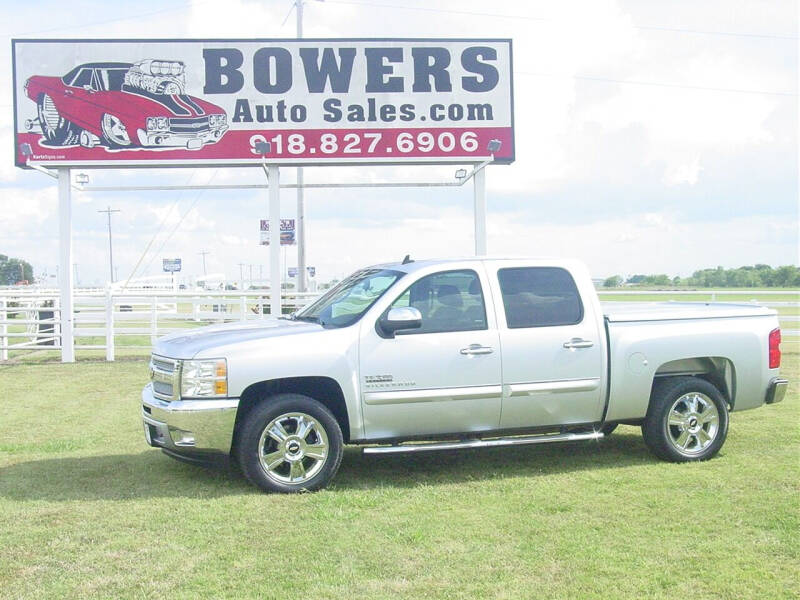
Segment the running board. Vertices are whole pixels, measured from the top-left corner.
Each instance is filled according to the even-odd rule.
[[[361,451],[365,454],[405,453],[441,450],[448,450],[534,444],[558,442],[569,442],[589,440],[598,440],[604,437],[604,433],[597,431],[583,433],[571,433],[487,439],[475,439],[453,442],[421,443],[404,445],[380,446],[366,447]]]

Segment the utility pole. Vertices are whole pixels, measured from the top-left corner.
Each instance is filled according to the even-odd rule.
[[[115,212],[122,212],[118,209],[111,209],[109,205],[106,210],[98,210],[97,213],[106,213],[108,218],[109,251],[110,271],[110,281],[113,285],[115,279],[114,276],[113,255],[112,244],[111,215]]]
[[[245,285],[244,287],[243,271],[244,263],[238,263],[238,265],[240,269],[240,290],[244,290]]]
[[[207,274],[206,269],[206,255],[210,254],[210,252],[208,251],[202,251],[198,253],[198,254],[202,256],[203,266],[203,270],[204,278]]]
[[[305,227],[304,192],[303,184],[304,180],[303,168],[298,166],[297,171],[297,237],[298,243],[297,248],[298,270],[298,292],[306,292],[306,244]],[[295,0],[297,32],[297,39],[303,38],[303,8],[304,0]]]

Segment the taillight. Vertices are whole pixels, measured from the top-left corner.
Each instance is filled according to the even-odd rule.
[[[780,368],[781,358],[781,353],[780,349],[781,335],[780,328],[776,328],[769,333],[769,369]]]

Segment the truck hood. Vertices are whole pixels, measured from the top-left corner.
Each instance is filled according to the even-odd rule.
[[[280,319],[265,319],[256,321],[238,322],[209,326],[183,332],[173,333],[158,339],[153,348],[153,353],[162,356],[179,359],[190,359],[196,357],[198,353],[231,344],[260,339],[275,338],[288,335],[297,335],[318,332],[324,329],[320,324]]]

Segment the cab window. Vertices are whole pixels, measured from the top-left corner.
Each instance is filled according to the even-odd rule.
[[[484,299],[479,278],[476,272],[471,270],[457,270],[438,273],[424,277],[413,284],[393,303],[392,308],[410,306],[418,309],[422,316],[422,328],[398,332],[398,335],[411,335],[425,333],[478,330],[487,329],[487,323]]]
[[[91,86],[92,82],[92,70],[84,68],[79,71],[75,77],[70,85],[74,87],[78,87]]]
[[[508,328],[522,328],[578,324],[583,318],[583,306],[575,283],[569,272],[562,268],[547,267],[501,268],[498,274]]]

